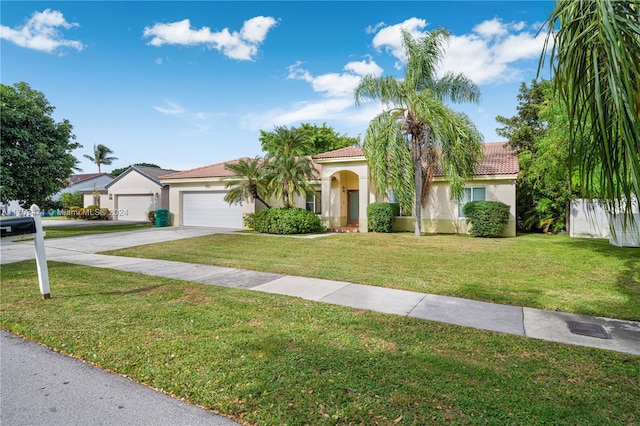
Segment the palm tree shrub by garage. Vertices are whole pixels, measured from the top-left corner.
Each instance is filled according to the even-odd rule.
[[[374,232],[391,233],[393,230],[393,226],[395,221],[395,217],[400,214],[400,207],[398,203],[392,203],[376,202],[371,204],[367,208],[368,230]]]
[[[250,222],[252,229],[260,233],[277,234],[304,234],[315,233],[325,231],[321,222],[320,217],[313,212],[300,208],[272,208],[261,210],[253,214]]]
[[[495,201],[475,201],[464,204],[463,213],[472,225],[471,234],[480,237],[498,237],[505,229],[509,219],[509,213],[510,207],[506,204]]]

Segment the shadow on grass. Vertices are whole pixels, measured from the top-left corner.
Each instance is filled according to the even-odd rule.
[[[612,311],[630,311],[637,310],[637,301],[640,300],[640,248],[620,247],[610,244],[608,240],[604,239],[590,239],[568,238],[566,244],[570,250],[587,250],[597,253],[602,256],[614,258],[619,261],[621,266],[615,274],[615,279],[617,290],[626,296],[627,302],[623,305],[618,304],[605,308],[605,310]],[[629,320],[640,321],[640,313]]]

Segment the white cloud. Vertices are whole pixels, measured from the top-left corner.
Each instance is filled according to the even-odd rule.
[[[497,17],[477,24],[469,34],[452,35],[445,49],[445,54],[439,72],[450,71],[456,73],[463,73],[478,84],[506,81],[512,81],[520,79],[522,74],[514,63],[521,60],[533,59],[540,55],[544,42],[545,34],[539,34],[526,30],[527,25],[524,21],[505,23]],[[384,50],[397,59],[396,68],[401,69],[406,62],[406,55],[402,47],[400,29],[405,27],[414,37],[420,37],[424,34],[423,30],[426,26],[426,21],[416,18],[411,18],[402,23],[382,28],[373,38],[373,46],[378,49]]]
[[[183,45],[187,46],[204,45],[222,52],[227,57],[238,60],[253,60],[257,54],[259,45],[264,41],[269,30],[278,23],[273,17],[258,16],[245,21],[240,31],[231,31],[227,28],[217,32],[212,32],[207,26],[199,29],[193,29],[189,19],[166,24],[157,23],[150,27],[145,27],[143,37],[152,39],[147,44],[158,47],[166,44],[173,45]]]
[[[10,41],[21,47],[47,52],[52,52],[59,48],[65,47],[77,50],[82,51],[84,47],[80,41],[74,40],[66,40],[62,34],[61,29],[70,29],[80,24],[67,22],[62,13],[51,9],[47,9],[42,12],[34,12],[22,27],[17,27],[13,29],[0,24],[0,38]]]
[[[352,100],[354,91],[360,82],[363,75],[370,74],[381,75],[383,70],[372,59],[369,59],[358,62],[349,62],[343,67],[344,73],[330,73],[314,76],[307,70],[301,67],[301,63],[297,62],[288,68],[289,71],[288,78],[300,80],[310,83],[314,92],[320,93],[328,97],[335,98],[347,97]]]
[[[395,68],[400,69],[406,58],[405,50],[402,45],[401,29],[407,31],[415,38],[420,37],[423,33],[423,31],[427,24],[425,20],[413,17],[399,24],[383,27],[374,37],[372,43],[373,47],[377,49],[386,51],[398,60]]]
[[[366,33],[369,34],[375,33],[378,29],[385,26],[386,25],[384,22],[380,22],[372,26],[368,26],[365,30]]]
[[[383,75],[383,70],[370,56],[363,60],[348,62],[341,71],[315,75],[299,61],[288,68],[287,78],[306,82],[314,92],[322,95],[322,99],[311,101],[303,101],[243,116],[240,121],[241,127],[254,131],[280,125],[295,126],[305,122],[328,122],[341,123],[364,131],[372,118],[384,110],[378,101],[366,102],[355,108],[353,92],[365,74]],[[520,72],[515,63],[520,60],[535,58],[540,54],[544,36],[528,32],[529,27],[523,22],[505,23],[496,18],[477,24],[469,34],[452,35],[445,49],[445,56],[440,71],[462,72],[479,84],[520,79]],[[371,45],[379,51],[386,52],[397,60],[396,67],[404,67],[406,57],[401,40],[401,29],[405,29],[415,37],[422,37],[428,24],[424,19],[412,18],[399,24],[388,26],[380,25]]]
[[[355,74],[362,76],[368,75],[370,74],[378,76],[382,75],[383,69],[370,59],[368,61],[364,60],[359,62],[350,62],[345,65],[344,70],[353,72]]]
[[[165,107],[153,106],[153,109],[165,115],[174,116],[179,116],[185,113],[187,111],[183,107],[177,104],[170,101],[165,101]]]
[[[240,127],[253,131],[268,129],[278,126],[297,126],[303,123],[317,123],[330,121],[347,123],[351,125],[360,125],[364,129],[375,115],[379,114],[381,110],[379,106],[373,105],[368,105],[355,109],[353,99],[347,98],[330,98],[321,100],[300,102],[286,107],[280,107],[257,113],[247,114],[240,119]]]
[[[211,121],[226,117],[226,113],[197,112],[193,112],[179,104],[165,99],[163,106],[152,106],[152,108],[164,115],[176,118],[188,124],[189,128],[194,129],[196,134],[207,133],[211,128]]]
[[[507,25],[503,24],[501,20],[495,18],[493,19],[484,21],[473,28],[474,32],[485,38],[489,38],[493,36],[501,36],[508,33]]]
[[[308,70],[302,67],[302,62],[298,62],[288,67],[288,79],[299,80],[308,83],[313,91],[322,95],[323,99],[315,101],[307,101],[299,102],[283,107],[281,106],[270,110],[244,115],[240,121],[240,125],[244,128],[254,131],[280,125],[295,126],[305,122],[317,123],[330,121],[347,123],[351,125],[361,125],[364,129],[372,118],[380,112],[380,108],[371,104],[355,109],[354,96],[354,91],[364,75],[372,74],[377,75],[382,75],[383,69],[369,57],[361,61],[353,61],[346,64],[341,73],[328,73],[315,76]]]

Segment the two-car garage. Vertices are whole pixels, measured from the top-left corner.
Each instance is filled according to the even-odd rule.
[[[181,225],[188,226],[216,227],[237,229],[242,228],[242,220],[243,210],[240,204],[230,204],[224,200],[227,191],[208,191],[206,192],[181,192],[181,211],[182,221]]]

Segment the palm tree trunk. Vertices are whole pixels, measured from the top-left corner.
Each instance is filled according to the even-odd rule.
[[[412,135],[413,153],[414,177],[415,195],[414,193],[415,236],[421,236],[422,190],[422,184],[423,180],[422,171],[420,138],[415,135]]]
[[[414,172],[415,194],[415,236],[421,236],[421,216],[422,204],[421,200],[422,186],[422,167],[419,160],[417,162],[414,158]]]

